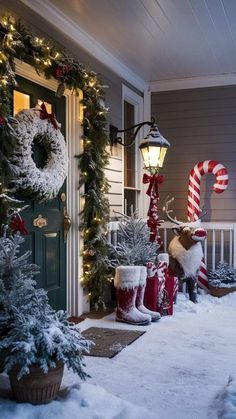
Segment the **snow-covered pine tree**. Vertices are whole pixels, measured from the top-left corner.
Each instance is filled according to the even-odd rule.
[[[37,364],[45,373],[50,368],[54,368],[59,360],[63,362],[83,379],[88,376],[83,368],[83,353],[89,351],[90,342],[84,339],[77,326],[68,322],[66,312],[53,310],[49,304],[47,294],[43,289],[37,289],[34,277],[38,270],[36,265],[28,263],[29,251],[21,256],[18,255],[23,238],[17,234],[8,238],[0,237],[0,363],[1,371],[8,372],[15,366],[19,367],[18,379],[29,373],[29,367],[33,364]]]
[[[235,287],[236,283],[236,270],[232,267],[226,262],[220,262],[217,266],[216,270],[208,272],[208,280],[211,285],[218,287],[225,286],[225,285]]]
[[[141,219],[137,218],[137,212],[134,212],[131,216],[121,215],[118,234],[118,242],[116,246],[109,244],[109,256],[108,265],[111,269],[121,265],[141,265],[146,266],[146,263],[150,261],[154,263],[156,262],[157,254],[159,246],[156,242],[150,242],[149,240],[150,232],[145,221]]]

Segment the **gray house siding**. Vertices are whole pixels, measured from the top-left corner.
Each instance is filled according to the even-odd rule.
[[[151,106],[152,114],[155,118],[161,132],[172,144],[167,154],[164,166],[161,172],[165,177],[164,183],[161,187],[161,204],[167,195],[174,196],[175,200],[173,204],[174,213],[180,220],[185,220],[187,216],[187,201],[189,173],[196,163],[206,160],[217,160],[227,168],[229,175],[229,185],[227,190],[221,194],[216,194],[212,189],[215,179],[212,174],[204,175],[201,180],[201,205],[208,212],[203,221],[236,221],[236,86],[216,87],[167,92],[153,93]]]

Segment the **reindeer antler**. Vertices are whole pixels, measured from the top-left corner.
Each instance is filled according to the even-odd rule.
[[[165,205],[163,206],[163,210],[166,214],[167,218],[172,222],[178,225],[182,224],[182,222],[177,220],[175,216],[175,218],[172,218],[170,215],[170,213],[174,211],[169,209],[169,204],[171,204],[174,200],[175,198],[173,197],[169,199],[169,196],[167,196],[167,198],[165,200]]]

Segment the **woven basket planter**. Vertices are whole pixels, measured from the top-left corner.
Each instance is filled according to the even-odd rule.
[[[220,297],[224,296],[228,294],[236,291],[236,287],[215,287],[209,284],[209,290],[211,295],[216,297]]]
[[[40,404],[44,404],[48,403],[57,397],[60,387],[63,375],[64,365],[62,362],[59,362],[55,368],[50,368],[48,373],[44,373],[38,366],[34,365],[30,366],[30,373],[19,380],[17,379],[18,367],[13,368],[9,376],[11,387],[14,399],[18,402],[24,403],[22,402],[30,403],[35,405]]]

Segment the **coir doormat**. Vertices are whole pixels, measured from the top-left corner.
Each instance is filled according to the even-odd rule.
[[[92,341],[96,344],[91,347],[90,352],[84,354],[87,355],[97,357],[103,357],[112,358],[124,348],[129,345],[145,333],[145,331],[126,330],[103,328],[92,327],[82,332],[82,335],[87,339]]]

